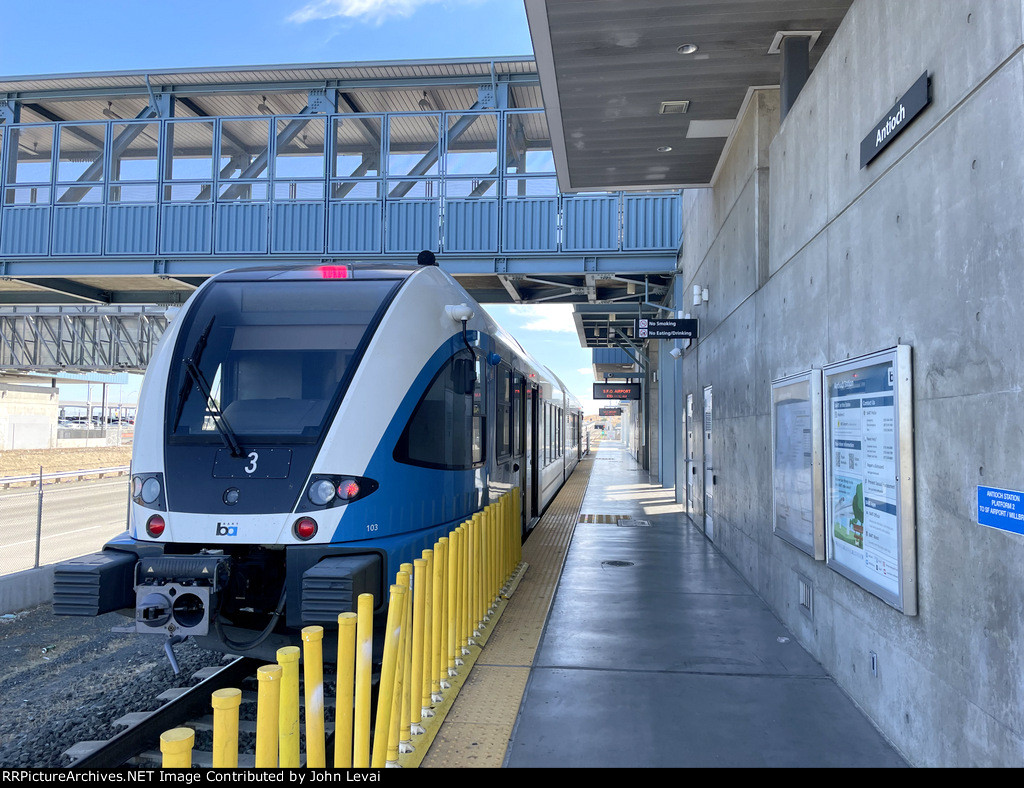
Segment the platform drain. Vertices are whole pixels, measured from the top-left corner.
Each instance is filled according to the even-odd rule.
[[[629,520],[631,515],[625,514],[580,514],[578,518],[578,522],[587,523],[612,524],[618,524],[623,520]]]
[[[604,562],[603,560],[602,565],[612,567],[623,567],[634,566],[634,562],[619,560],[609,560]]]
[[[647,520],[634,520],[627,517],[618,520],[617,525],[620,527],[651,527],[651,522]]]

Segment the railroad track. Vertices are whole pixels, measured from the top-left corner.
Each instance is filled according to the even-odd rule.
[[[106,741],[80,742],[66,752],[73,760],[69,768],[87,769],[120,767],[125,765],[160,766],[159,738],[162,733],[175,727],[190,727],[197,731],[197,740],[202,732],[212,730],[211,694],[216,690],[235,687],[243,690],[243,709],[247,701],[255,708],[256,690],[248,686],[250,682],[254,685],[256,669],[264,662],[251,658],[239,657],[224,666],[203,669],[195,673],[203,679],[193,687],[172,689],[158,697],[166,702],[155,711],[128,713],[113,724],[127,726],[123,732]],[[197,747],[193,752],[193,766],[208,767],[212,764],[212,754]],[[239,753],[239,767],[254,767],[254,755]],[[255,723],[244,720],[244,713],[239,725],[241,734],[255,731]]]

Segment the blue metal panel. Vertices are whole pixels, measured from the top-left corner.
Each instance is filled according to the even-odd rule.
[[[212,243],[212,206],[209,202],[200,204],[171,204],[163,206],[161,214],[160,252],[166,254],[210,253]]]
[[[498,240],[498,199],[450,199],[445,202],[444,231],[444,250],[449,252],[496,251]]]
[[[329,210],[328,241],[328,250],[332,253],[380,253],[382,246],[382,214],[383,204],[379,201],[345,201],[331,204]]]
[[[11,255],[45,255],[48,251],[50,208],[46,206],[22,206],[3,209],[2,234],[0,241],[0,252]]]
[[[503,251],[523,252],[546,251],[555,251],[557,247],[557,226],[558,204],[557,197],[544,197],[540,198],[509,198],[504,201],[503,212]]]
[[[633,365],[635,362],[627,355],[625,351],[619,348],[596,348],[592,350],[592,364],[622,365]]]
[[[157,205],[121,204],[107,207],[106,254],[151,254],[155,252],[156,238]]]
[[[618,248],[618,196],[603,196],[601,197],[564,197],[563,202],[564,231],[563,250],[614,250]]]
[[[663,195],[644,194],[636,195],[626,194],[623,198],[623,248],[629,250],[664,249],[678,249],[681,235],[681,197],[675,194]]]
[[[325,243],[324,234],[326,205],[321,202],[298,202],[296,203],[277,203],[273,205],[272,242],[272,252],[284,252],[323,253]]]
[[[219,203],[216,210],[216,253],[267,253],[267,236],[269,203]]]
[[[51,254],[89,255],[102,253],[103,205],[58,205],[53,208],[52,244]]]
[[[439,232],[440,205],[437,200],[402,200],[388,202],[386,209],[386,252],[416,252],[426,249],[434,250],[438,248]]]

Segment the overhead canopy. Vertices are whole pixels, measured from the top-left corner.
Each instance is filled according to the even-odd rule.
[[[573,191],[697,187],[711,186],[740,112],[753,88],[780,85],[780,33],[802,33],[810,39],[812,67],[830,42],[853,0],[603,0],[599,3],[574,0],[525,0],[561,191]]]

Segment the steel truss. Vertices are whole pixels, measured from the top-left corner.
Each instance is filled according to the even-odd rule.
[[[0,310],[0,368],[52,373],[61,372],[142,372],[149,363],[156,345],[167,325],[166,308],[149,306],[113,307],[79,306],[41,307],[11,307]]]

